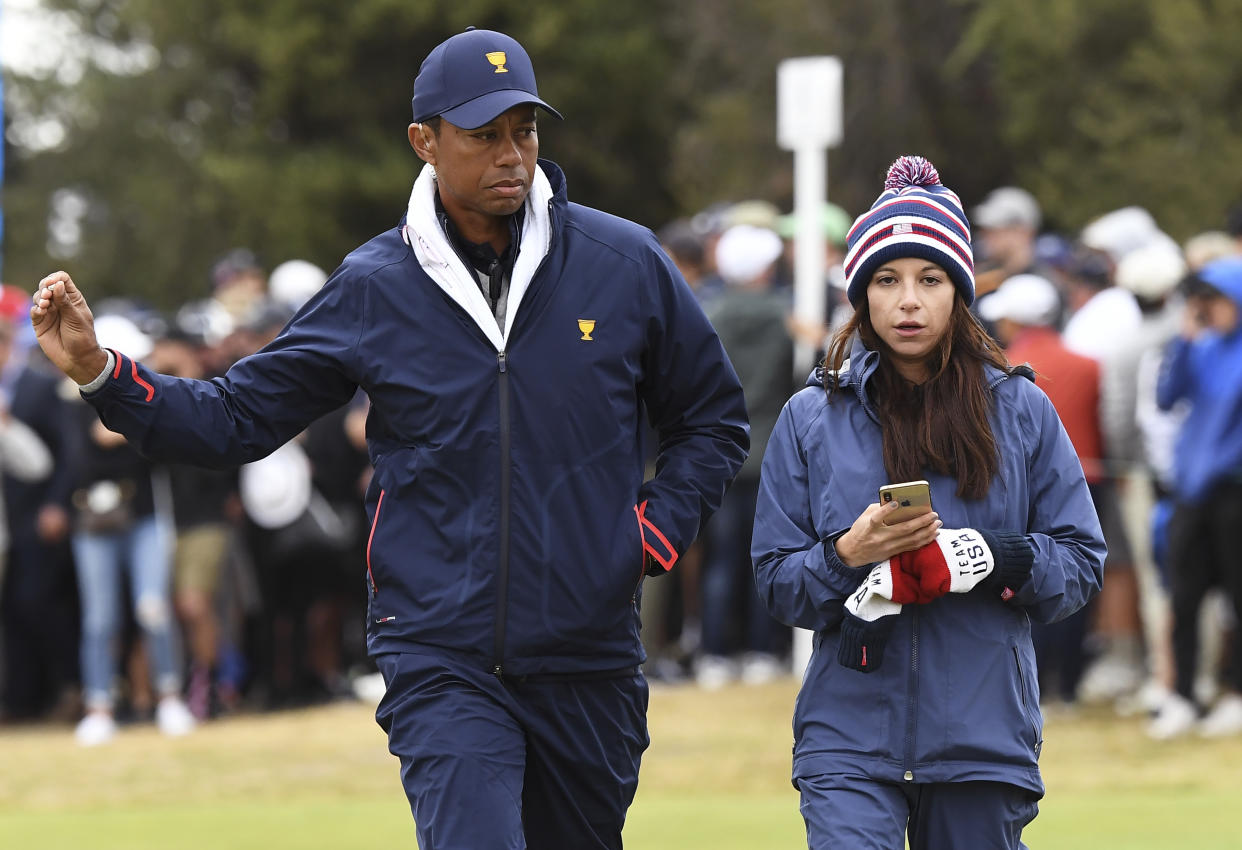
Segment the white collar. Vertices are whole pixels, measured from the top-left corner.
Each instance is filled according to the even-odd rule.
[[[521,301],[536,271],[549,250],[551,239],[551,216],[549,207],[553,196],[551,185],[542,169],[537,165],[527,199],[518,255],[511,275],[503,334],[480,289],[477,279],[456,253],[437,218],[435,208],[435,174],[433,165],[425,164],[414,185],[408,205],[403,237],[412,248],[422,268],[480,327],[498,351],[503,351]]]

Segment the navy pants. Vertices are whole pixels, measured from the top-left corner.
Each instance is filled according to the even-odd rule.
[[[1020,838],[1022,830],[1037,814],[1037,794],[1007,783],[982,781],[920,784],[885,783],[854,775],[819,775],[795,780],[801,794],[800,808],[806,824],[809,850],[903,850],[908,833],[910,850],[1025,850]]]
[[[536,850],[619,848],[626,812],[636,792],[641,755],[649,743],[646,722],[648,687],[637,669],[593,677],[495,678],[478,661],[427,653],[381,654],[375,658],[388,688],[375,717],[388,736],[390,751],[400,759],[403,785],[411,806],[421,850]]]

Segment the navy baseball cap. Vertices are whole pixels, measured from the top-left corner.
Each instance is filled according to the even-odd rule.
[[[502,33],[471,28],[440,43],[425,59],[415,80],[412,102],[413,120],[419,123],[438,116],[463,129],[476,129],[512,107],[526,102],[538,105],[560,120],[563,116],[538,97],[533,67],[526,52],[516,40]]]

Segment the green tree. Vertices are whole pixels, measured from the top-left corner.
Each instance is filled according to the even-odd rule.
[[[992,69],[1003,137],[1018,180],[1033,191],[1056,222],[1071,231],[1103,212],[1134,203],[1148,208],[1167,231],[1179,238],[1220,226],[1227,206],[1242,197],[1242,66],[1237,59],[1238,44],[1242,44],[1242,2],[1238,0],[1103,0],[1091,3],[1061,0],[1032,3],[1016,0],[980,0],[974,4],[970,24],[953,64],[983,63]]]
[[[938,165],[945,181],[966,198],[977,198],[1009,174],[1006,153],[1000,146],[982,63],[964,62],[950,74],[944,60],[957,48],[967,13],[959,4],[910,0],[873,0],[867,3],[826,3],[813,0],[774,0],[761,4],[736,0],[681,5],[670,24],[685,45],[677,79],[691,111],[674,128],[674,182],[683,208],[694,209],[722,199],[766,198],[787,209],[792,201],[792,156],[777,147],[775,139],[776,66],[785,57],[807,55],[836,55],[842,60],[844,71],[844,137],[842,146],[829,152],[829,197],[855,214],[869,206],[879,192],[887,166],[900,154],[922,153]]]
[[[412,83],[422,58],[442,39],[470,25],[506,30],[525,44],[536,59],[543,95],[569,118],[565,123],[545,121],[542,150],[569,171],[571,197],[656,225],[673,212],[668,170],[658,125],[672,110],[665,80],[672,52],[670,43],[622,4],[577,0],[534,8],[485,0],[460,0],[452,4],[362,0],[342,4],[328,0],[195,0],[168,4],[159,0],[48,0],[77,14],[94,41],[83,78],[63,86],[52,80],[12,80],[23,101],[59,114],[67,126],[66,142],[55,148],[17,157],[7,175],[6,278],[29,283],[60,262],[79,270],[94,292],[140,295],[165,308],[207,292],[211,261],[236,244],[252,247],[269,265],[298,256],[332,269],[351,248],[399,220],[419,164],[405,140]],[[53,194],[67,188],[88,200],[79,252],[66,260],[48,255],[45,233]],[[148,67],[121,74],[108,59],[119,46],[149,57]]]

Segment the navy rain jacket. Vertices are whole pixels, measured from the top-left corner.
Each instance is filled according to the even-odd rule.
[[[497,350],[474,320],[424,272],[398,226],[356,249],[272,343],[209,383],[157,375],[120,353],[111,381],[87,397],[108,427],[126,435],[146,456],[224,467],[264,457],[362,387],[372,400],[366,434],[374,475],[365,500],[372,527],[367,547],[368,647],[371,654],[432,648],[476,659],[494,672],[518,675],[604,671],[642,663],[638,607],[646,554],[667,570],[691,543],[746,457],[749,440],[742,390],[722,347],[688,287],[647,228],[567,201],[564,175],[552,162],[539,161],[552,186],[550,248],[521,300],[504,350]],[[644,483],[643,409],[660,438],[656,475]]]
[[[1008,603],[982,593],[950,594],[923,605],[903,605],[879,669],[866,674],[838,664],[837,653],[844,598],[858,589],[871,567],[850,568],[839,559],[831,540],[848,529],[887,482],[882,456],[880,424],[865,387],[879,359],[856,340],[842,373],[843,388],[828,402],[818,373],[786,404],[765,452],[752,546],[758,591],[773,615],[785,623],[815,630],[813,654],[795,708],[794,779],[821,774],[856,774],[886,782],[1000,781],[1043,794],[1037,760],[1043,738],[1030,619],[1052,623],[1080,609],[1100,589],[1106,548],[1079,460],[1052,404],[1032,381],[986,366],[994,400],[992,424],[1001,462],[985,499],[967,502],[956,495],[956,479],[928,472],[933,506],[946,528],[971,528],[1024,533],[1035,553],[1031,578]]]

